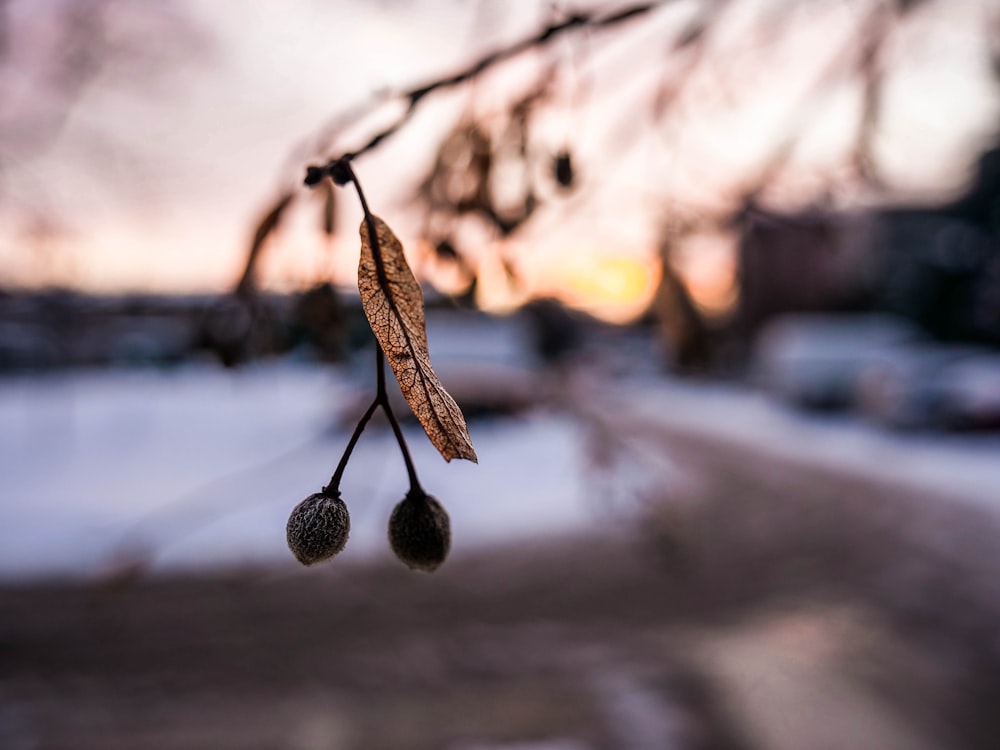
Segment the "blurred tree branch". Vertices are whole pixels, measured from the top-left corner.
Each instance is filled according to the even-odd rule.
[[[50,203],[44,179],[34,179],[31,167],[57,143],[87,90],[103,72],[115,75],[115,83],[145,91],[151,76],[161,72],[203,43],[202,36],[176,0],[147,4],[99,0],[39,4],[32,0],[0,0],[0,213],[8,225],[18,227],[27,240],[38,240],[38,227],[53,235],[64,229],[65,216]],[[78,149],[81,157],[96,164],[111,153],[121,157],[123,149],[105,125],[80,118],[73,124],[87,133],[87,147]]]
[[[361,147],[337,156],[322,169],[327,169],[338,158],[355,159],[377,148],[412,119],[421,103],[431,94],[466,84],[495,67],[530,50],[543,48],[565,35],[583,29],[609,29],[648,14],[673,0],[659,0],[655,2],[635,4],[609,14],[597,12],[577,12],[560,21],[552,23],[531,36],[483,56],[459,71],[399,92],[382,93],[356,108],[337,117],[320,128],[311,151],[328,151],[343,128],[361,119],[378,108],[394,101],[404,102],[405,108],[394,122],[374,135]],[[295,193],[284,192],[263,212],[254,229],[252,242],[235,290],[243,298],[251,296],[255,287],[255,270],[267,241],[280,228],[282,218],[295,198]],[[495,223],[502,226],[505,221],[483,206],[482,212],[492,216]],[[293,161],[298,169],[302,163],[301,149],[296,149]]]
[[[322,167],[311,168],[307,182],[320,181],[333,161],[342,158],[355,159],[375,150],[406,126],[430,95],[468,84],[491,70],[529,51],[543,49],[558,39],[583,31],[616,29],[674,3],[670,0],[631,4],[614,11],[574,11],[561,20],[555,20],[534,33],[503,48],[479,56],[461,70],[405,89],[380,93],[319,127],[315,136],[295,149],[289,163],[299,170],[307,154],[326,153],[330,161]],[[779,174],[793,152],[798,128],[810,114],[818,97],[845,69],[859,80],[863,98],[853,161],[858,176],[876,189],[881,186],[873,142],[881,113],[884,70],[882,48],[898,22],[918,8],[930,4],[934,0],[876,0],[866,9],[859,9],[858,33],[849,38],[846,49],[832,60],[791,120],[790,129],[746,186],[742,203],[757,195]],[[681,65],[663,74],[654,101],[654,116],[661,119],[681,94],[685,84],[701,66],[711,64],[709,48],[713,30],[729,6],[740,4],[731,0],[704,0],[697,11],[668,44],[668,58],[677,57]],[[255,268],[271,235],[280,227],[282,215],[297,198],[294,192],[285,188],[261,214],[237,287],[244,295],[252,290]],[[532,193],[521,202],[525,208],[510,220],[489,201],[479,200],[472,204],[459,202],[453,208],[456,216],[476,214],[505,236],[516,230],[538,205]],[[333,148],[342,132],[382,107],[399,102],[403,108],[393,120],[354,149]],[[759,31],[766,36],[781,35],[783,24],[776,22]],[[529,109],[536,103],[527,96],[511,108]],[[511,113],[523,128],[531,112]],[[445,246],[456,247],[452,237],[438,237],[436,243]],[[442,204],[428,199],[428,211],[440,211]],[[432,174],[421,193],[427,198],[427,187],[434,179]],[[476,178],[489,181],[488,169]],[[735,217],[726,215],[720,221],[727,224]],[[456,132],[472,125],[458,125]]]
[[[535,35],[503,49],[486,55],[461,71],[415,87],[388,98],[405,100],[406,108],[395,122],[374,136],[358,150],[346,152],[343,158],[354,159],[377,147],[385,140],[394,134],[413,117],[419,104],[430,94],[466,83],[498,65],[529,50],[542,48],[566,33],[585,29],[607,29],[642,16],[672,0],[661,0],[657,2],[634,5],[609,15],[600,15],[596,13],[575,13],[565,20],[548,26]]]
[[[783,102],[784,118],[773,125],[769,143],[757,149],[756,161],[731,178],[719,206],[700,215],[693,205],[683,207],[660,240],[660,248],[671,248],[693,233],[742,231],[745,219],[767,203],[770,187],[780,183],[795,163],[804,134],[817,124],[831,93],[848,87],[857,104],[851,143],[839,153],[836,177],[874,200],[888,198],[893,188],[885,178],[878,138],[888,108],[886,89],[901,60],[893,51],[905,23],[915,14],[942,4],[933,0],[871,0],[842,8],[851,32],[831,37],[810,60],[809,79]],[[582,181],[571,143],[556,153],[533,150],[529,141],[536,111],[566,105],[553,92],[559,61],[539,59],[537,81],[485,115],[467,108],[440,140],[436,157],[417,190],[416,202],[424,211],[423,238],[429,241],[439,261],[450,262],[470,284],[464,296],[476,290],[477,260],[465,250],[460,230],[473,222],[500,238],[512,237],[537,211],[546,197],[576,190]],[[741,54],[768,61],[767,49],[803,30],[796,11],[812,11],[816,6],[796,0],[757,6],[736,0],[701,0],[663,26],[663,58],[634,60],[637,76],[660,66],[652,86],[650,128],[666,129],[691,104],[691,85],[706,77],[721,84],[738,78]],[[649,22],[659,9],[680,4],[662,0],[625,6],[613,11],[572,11],[508,46],[477,56],[462,69],[410,87],[382,92],[324,124],[295,150],[291,163],[300,175],[303,163],[321,161],[307,171],[306,184],[322,183],[335,161],[357,159],[377,150],[412,121],[419,108],[434,94],[472,85],[482,76],[529,52],[545,50],[556,40],[598,30],[619,32],[633,23]],[[288,209],[305,195],[287,184],[258,221],[238,286],[241,295],[251,295],[254,289],[255,268]],[[354,146],[338,143],[345,133],[388,104],[400,109]],[[672,299],[687,300],[682,278],[672,271],[663,275]],[[630,135],[643,123],[631,99],[621,112]],[[684,314],[697,337],[707,329],[689,299]],[[506,255],[499,259],[512,285],[517,283],[517,265]],[[752,102],[756,91],[751,87],[729,96]],[[538,184],[544,158],[547,162],[549,185]],[[325,232],[330,225],[328,205],[322,220]],[[670,252],[662,252],[661,264],[670,264]],[[623,44],[617,51],[628,56],[633,50]],[[701,342],[694,341],[689,349],[701,353]],[[734,24],[743,24],[742,33],[734,35]],[[619,136],[625,149],[630,139]]]

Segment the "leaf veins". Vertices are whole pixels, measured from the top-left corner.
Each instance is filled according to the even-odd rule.
[[[384,221],[373,215],[361,222],[361,251],[358,282],[363,308],[378,342],[382,348],[407,402],[431,441],[445,459],[462,458],[477,462],[477,457],[461,410],[437,378],[429,358],[422,291],[405,259],[401,243]],[[373,252],[368,224],[369,220],[373,224],[379,252]]]

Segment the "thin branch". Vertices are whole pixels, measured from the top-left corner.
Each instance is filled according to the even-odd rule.
[[[376,342],[377,354],[377,363],[379,378],[377,402],[381,405],[391,427],[404,461],[408,476],[410,487],[409,493],[424,494],[418,478],[414,463],[409,452],[408,447],[397,419],[391,406],[386,388],[386,380],[384,374],[384,353],[380,345]]]
[[[504,48],[485,55],[461,71],[426,83],[388,97],[382,94],[366,108],[366,112],[393,99],[406,101],[406,107],[393,123],[375,135],[359,149],[345,153],[341,158],[349,160],[371,151],[394,134],[413,117],[419,105],[429,94],[461,85],[479,76],[500,63],[532,49],[545,47],[554,40],[572,31],[584,28],[591,29],[607,29],[644,15],[666,4],[669,0],[658,0],[657,2],[639,3],[608,15],[584,12],[575,13],[563,21],[551,24],[534,35]]]
[[[342,477],[353,451],[364,429],[376,410],[380,405],[380,401],[377,396],[367,409],[357,424],[328,485],[323,488],[323,494],[333,497],[339,495],[339,488]]]
[[[409,480],[411,492],[423,493],[412,458],[389,399],[385,374],[385,356],[381,345],[376,340],[376,362],[377,392],[374,400],[358,424],[341,459],[330,483],[324,492],[334,492],[338,490],[341,477],[360,434],[376,409],[381,407],[390,424],[405,464]],[[363,211],[366,228],[380,283],[387,289],[389,284],[384,265],[373,215],[370,210],[361,185],[347,159],[340,159],[330,164],[330,168],[336,170],[334,181],[340,185],[353,184]],[[390,297],[390,304],[395,308]]]

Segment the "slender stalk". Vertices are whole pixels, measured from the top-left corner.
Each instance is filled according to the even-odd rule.
[[[400,426],[389,402],[385,373],[385,356],[380,344],[376,340],[376,364],[377,390],[375,398],[355,429],[328,487],[323,490],[338,491],[341,478],[354,447],[365,426],[377,408],[382,407],[391,426],[405,464],[410,484],[410,493],[424,494],[418,478],[417,473]],[[384,286],[388,286],[375,224],[359,181],[351,168],[349,159],[343,158],[336,163],[343,182],[351,182],[356,190],[364,215],[370,245],[376,266],[376,271]]]
[[[389,421],[404,461],[407,470],[410,486],[410,493],[424,494],[421,486],[401,428],[389,402],[384,373],[384,354],[380,346],[377,345],[377,362],[379,381],[379,389],[376,400],[382,407]]]
[[[338,495],[340,483],[350,457],[365,427],[380,404],[380,400],[376,397],[359,421],[351,437],[328,485],[322,489],[322,493],[332,497]]]
[[[341,161],[341,168],[345,170],[345,174],[348,175],[355,188],[366,220],[370,218],[371,213],[361,186],[348,159],[344,158]]]
[[[363,211],[369,241],[376,267],[376,272],[383,287],[388,286],[384,265],[373,216],[367,203],[362,187],[351,166],[349,158],[343,157],[337,163],[338,170],[342,170],[342,174],[353,184]]]

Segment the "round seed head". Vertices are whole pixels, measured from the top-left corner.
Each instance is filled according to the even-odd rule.
[[[411,569],[432,572],[443,563],[450,549],[450,520],[442,505],[433,497],[421,493],[407,495],[394,509],[390,517],[388,530],[390,545],[397,557]]]
[[[334,498],[319,492],[306,498],[293,509],[289,517],[286,528],[286,535],[289,548],[300,563],[307,566],[331,558],[343,549],[348,539],[350,528],[350,517],[346,506],[338,493]]]

